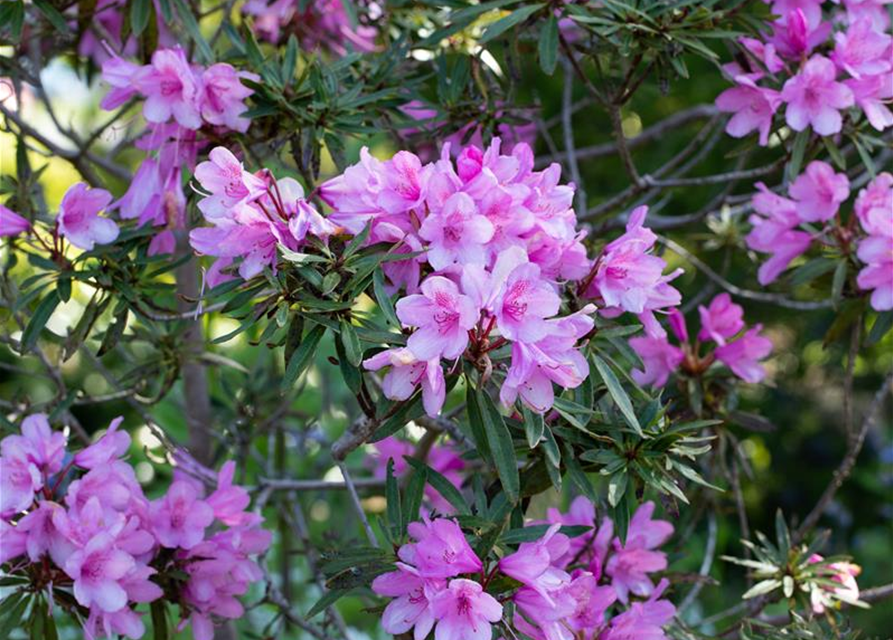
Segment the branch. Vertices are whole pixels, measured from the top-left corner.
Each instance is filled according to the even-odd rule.
[[[369,542],[372,546],[376,548],[380,546],[374,531],[370,524],[360,501],[356,488],[347,468],[343,462],[339,462],[338,466],[341,472],[354,508],[362,524]]]

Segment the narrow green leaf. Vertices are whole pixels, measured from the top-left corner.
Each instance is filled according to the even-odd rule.
[[[608,501],[611,507],[616,507],[625,494],[628,482],[628,475],[625,470],[615,473],[610,477],[608,485]]]
[[[799,175],[803,162],[805,153],[810,137],[810,128],[798,133],[795,138],[792,147],[791,158],[787,166],[787,177],[790,182]]]
[[[395,327],[400,327],[400,323],[396,315],[393,303],[385,288],[383,271],[380,269],[376,269],[373,274],[373,284],[374,294],[379,307],[388,323]]]
[[[551,14],[541,30],[538,50],[540,67],[546,74],[551,76],[555,70],[558,58],[559,32],[558,21],[556,16]]]
[[[570,444],[565,441],[564,446],[564,459],[568,474],[572,483],[578,488],[580,492],[588,498],[594,503],[598,501],[598,497],[596,494],[591,482],[574,456],[573,449]]]
[[[323,611],[331,606],[340,599],[349,593],[350,589],[332,589],[334,590],[327,591],[310,609],[305,616],[307,620],[311,619]]]
[[[186,4],[184,0],[172,0],[175,9],[183,23],[191,39],[196,43],[199,61],[205,64],[209,64],[213,61],[214,57],[209,45],[202,35],[199,25],[191,10]]]
[[[448,480],[444,476],[421,461],[414,458],[406,457],[406,461],[415,469],[424,469],[427,477],[427,482],[436,490],[456,509],[458,514],[465,515],[471,515],[471,509],[458,489]]]
[[[24,355],[30,352],[37,343],[38,337],[56,308],[61,301],[59,297],[58,292],[54,290],[42,299],[22,334],[20,348],[20,353]]]
[[[532,449],[536,448],[543,436],[544,428],[544,418],[541,414],[531,411],[527,406],[522,404],[522,413],[524,420],[525,430],[528,446]]]
[[[832,285],[832,298],[835,304],[835,305],[841,300],[844,287],[846,283],[848,270],[848,262],[846,258],[842,258],[837,265],[833,276]]]
[[[424,468],[416,468],[410,477],[406,486],[404,497],[405,508],[402,509],[402,517],[400,533],[404,534],[409,523],[410,522],[418,519],[424,494],[424,490],[427,483],[427,470]]]
[[[478,391],[477,396],[484,428],[497,472],[504,490],[511,501],[516,502],[520,494],[520,481],[516,457],[511,435],[502,417],[488,395],[482,391]]]
[[[132,34],[137,37],[141,34],[148,24],[150,16],[154,10],[154,8],[152,0],[131,0],[130,9],[130,22]]]
[[[630,399],[613,372],[607,364],[598,355],[592,354],[592,360],[602,379],[605,383],[609,393],[623,416],[631,428],[639,435],[644,437],[644,434],[636,416]]]
[[[402,536],[403,517],[401,510],[401,499],[396,479],[393,472],[394,466],[394,461],[391,457],[387,462],[386,477],[386,511],[389,525],[394,538]]]
[[[150,603],[150,608],[153,630],[153,636],[154,640],[168,640],[170,636],[167,620],[167,607],[165,603],[159,599]]]
[[[58,32],[63,34],[68,31],[68,24],[64,16],[47,0],[33,0],[34,4],[41,12]]]
[[[287,365],[286,370],[281,382],[280,389],[282,393],[286,393],[293,385],[298,378],[309,366],[312,362],[318,345],[326,331],[325,327],[321,325],[316,325],[310,330],[292,356]]]
[[[359,367],[362,362],[363,356],[363,350],[356,332],[350,322],[342,319],[340,338],[344,348],[345,354],[349,363],[355,367]]]
[[[542,3],[534,3],[534,4],[519,8],[510,14],[491,24],[479,40],[479,44],[484,44],[501,35],[513,27],[521,23],[545,5]]]
[[[424,414],[424,409],[421,399],[421,393],[416,393],[413,397],[403,403],[398,410],[380,425],[369,440],[370,443],[378,442],[390,436],[404,428],[408,422],[417,418]]]

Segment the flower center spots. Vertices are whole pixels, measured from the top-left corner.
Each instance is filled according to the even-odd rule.
[[[506,297],[503,307],[506,314],[517,320],[521,318],[527,313],[528,305],[525,300],[526,294],[530,287],[528,281],[520,281],[513,284]]]
[[[456,552],[450,549],[445,549],[442,554],[442,558],[445,563],[450,564],[454,563],[456,558]]]
[[[472,606],[470,601],[468,597],[463,595],[458,598],[456,604],[457,608],[457,612],[461,615],[469,616],[472,611]]]
[[[182,83],[175,78],[171,79],[170,78],[161,81],[160,86],[162,95],[167,96],[171,96],[181,91],[182,87]]]
[[[426,601],[423,590],[420,586],[409,593],[409,602],[412,604],[418,604],[422,603]]]
[[[620,279],[627,277],[627,269],[617,266],[610,266],[606,268],[606,275],[611,278]]]

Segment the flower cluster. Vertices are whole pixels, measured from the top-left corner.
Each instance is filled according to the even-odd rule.
[[[84,621],[84,634],[89,638],[124,636],[140,639],[146,631],[135,606],[164,598],[181,606],[181,628],[190,623],[196,640],[210,640],[213,636],[212,617],[238,619],[244,611],[237,598],[263,576],[251,556],[265,551],[271,541],[270,533],[260,528],[261,516],[245,511],[250,501],[246,490],[233,484],[234,463],[228,461],[219,472],[217,489],[204,498],[202,485],[186,477],[176,478],[165,495],[153,501],[145,497],[132,467],[122,459],[130,445],[130,435],[118,429],[123,419],[117,417],[98,441],[74,454],[68,452],[65,434],[52,431],[46,415],[35,414],[23,419],[20,435],[9,435],[0,442],[0,559],[6,574],[28,576],[36,589],[51,589],[53,602]]]
[[[716,296],[707,307],[699,306],[701,328],[693,345],[690,341],[684,317],[677,309],[668,315],[671,329],[681,346],[672,345],[666,336],[660,337],[643,336],[630,338],[630,345],[643,361],[645,367],[644,371],[634,370],[632,376],[638,384],[660,387],[665,385],[670,375],[681,367],[686,373],[697,374],[707,370],[716,360],[723,363],[737,376],[746,382],[755,383],[765,378],[765,370],[759,361],[768,356],[772,349],[772,342],[759,334],[763,327],[759,324],[747,329],[743,319],[743,308],[733,302],[727,292]],[[705,355],[700,354],[701,342],[714,343],[713,349]]]
[[[395,478],[402,478],[409,470],[409,465],[404,458],[414,456],[415,448],[412,443],[391,436],[374,444],[375,451],[371,459],[374,477],[381,480],[386,479],[388,460],[394,460],[393,473]],[[461,473],[466,468],[466,463],[452,446],[433,444],[424,459],[429,467],[442,475],[457,488],[461,487],[463,479]],[[442,497],[440,493],[429,484],[425,485],[425,494],[431,506],[441,513],[449,513],[453,508],[447,500]]]
[[[172,253],[176,244],[174,230],[184,227],[186,199],[182,186],[182,167],[194,170],[198,152],[205,144],[198,132],[204,128],[245,132],[251,121],[243,115],[246,110],[245,99],[254,92],[241,83],[243,79],[258,80],[258,75],[238,70],[225,63],[218,63],[205,68],[188,63],[182,48],[156,49],[149,64],[140,66],[115,55],[103,63],[102,77],[112,87],[101,103],[104,109],[115,109],[136,96],[144,98],[143,115],[148,124],[147,133],[135,143],[148,154],[142,163],[123,197],[113,205],[123,219],[137,219],[140,226],[148,224],[163,229],[151,239],[149,255]]]
[[[847,561],[833,562],[829,564],[823,562],[825,558],[818,554],[813,554],[808,560],[809,564],[820,565],[816,577],[839,584],[839,587],[833,587],[815,582],[810,582],[810,602],[814,613],[821,614],[825,612],[826,608],[837,608],[842,602],[851,605],[860,605],[860,592],[856,579],[861,573],[861,566]]]
[[[759,191],[751,200],[756,213],[750,219],[753,228],[746,238],[747,247],[759,252],[771,254],[769,259],[759,267],[758,278],[761,284],[770,284],[785,271],[793,260],[807,251],[815,240],[842,249],[845,254],[851,253],[854,238],[860,237],[855,255],[865,265],[856,280],[860,289],[873,291],[870,304],[877,310],[893,310],[893,177],[888,173],[880,174],[859,192],[853,207],[853,214],[847,223],[841,220],[840,207],[851,196],[850,182],[845,174],[835,172],[830,165],[822,161],[813,161],[789,186],[786,197],[774,192],[761,183],[756,184]],[[816,225],[825,226],[818,232],[814,231]],[[857,223],[864,235],[859,235]]]
[[[405,347],[390,349],[365,360],[364,366],[371,371],[391,367],[383,382],[386,397],[405,401],[420,386],[428,415],[438,414],[446,397],[442,360],[454,361],[463,356],[486,372],[490,370],[488,353],[510,343],[512,359],[499,396],[508,407],[519,397],[535,411],[544,412],[553,405],[553,384],[575,389],[588,375],[588,363],[576,346],[593,329],[594,304],[560,317],[563,287],[574,281],[581,296],[598,303],[603,314],[611,317],[625,311],[640,315],[649,332],[662,333],[652,313],[679,304],[680,294],[667,283],[678,274],[662,275],[666,262],[650,254],[656,237],[643,226],[647,208],[634,211],[624,236],[608,244],[595,262],[588,259],[572,207],[574,185],[560,185],[560,167],[556,164],[537,172],[529,145],[517,144],[509,154],[503,154],[498,137],[486,151],[472,145],[461,150],[454,160],[446,144],[438,161],[424,165],[416,155],[403,151],[384,162],[362,150],[360,162],[319,187],[319,195],[334,211],[327,219],[354,235],[369,228],[368,243],[396,243],[407,259],[382,265],[393,291],[404,289],[408,295],[398,300],[395,313],[405,329],[414,329]]]
[[[409,533],[414,541],[399,547],[397,570],[377,577],[371,587],[379,595],[393,598],[384,611],[381,625],[387,633],[400,634],[413,631],[415,639],[423,640],[433,628],[437,639],[489,640],[493,623],[502,621],[505,611],[500,601],[511,599],[515,606],[514,618],[504,621],[513,629],[535,640],[564,640],[574,638],[609,640],[630,640],[643,637],[660,640],[666,637],[661,628],[676,615],[672,603],[660,599],[666,588],[666,579],[655,586],[648,574],[667,569],[666,555],[657,549],[674,533],[671,523],[652,519],[655,504],[648,502],[639,507],[630,522],[625,542],[614,536],[613,524],[608,517],[595,529],[595,509],[590,501],[578,496],[566,515],[550,508],[547,531],[538,540],[522,543],[515,552],[502,557],[488,569],[469,544],[459,525],[453,519],[424,519],[409,525]],[[571,538],[559,531],[563,525],[588,528],[583,535]],[[509,580],[493,580],[500,574]]]
[[[725,130],[732,136],[741,137],[757,130],[761,146],[767,144],[776,111],[785,104],[784,120],[790,128],[799,132],[811,127],[815,133],[825,136],[840,133],[843,121],[842,111],[857,106],[874,128],[881,131],[893,125],[893,114],[886,104],[893,96],[893,52],[889,33],[890,18],[882,3],[874,0],[845,0],[828,16],[823,15],[822,0],[772,0],[772,13],[778,17],[771,25],[771,35],[762,39],[744,37],[739,40],[747,54],[746,62],[726,65],[725,69],[737,85],[719,95],[715,103],[721,111],[734,113]]]
[[[352,0],[323,0],[316,2],[302,2],[298,0],[249,0],[242,7],[243,13],[254,17],[253,26],[258,35],[272,42],[278,42],[290,33],[294,33],[303,47],[309,51],[322,47],[342,56],[351,49],[366,52],[374,50],[378,30],[373,26],[356,23],[346,9],[345,4],[360,4]],[[371,3],[365,8],[371,22],[380,16],[381,10],[376,4]]]

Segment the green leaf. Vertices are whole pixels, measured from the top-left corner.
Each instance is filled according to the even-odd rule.
[[[540,34],[540,38],[538,50],[540,67],[546,74],[551,76],[555,70],[558,58],[559,32],[558,21],[555,15],[551,14],[546,22]]]
[[[792,545],[790,534],[781,509],[776,510],[775,521],[776,537],[780,552],[783,557],[787,557]]]
[[[623,470],[612,475],[609,480],[608,487],[608,501],[611,507],[616,507],[625,494],[628,483],[628,475],[625,470]]]
[[[197,21],[191,10],[183,0],[171,0],[177,13],[182,21],[189,36],[196,43],[199,61],[205,64],[213,63],[214,57],[210,47],[202,35]]]
[[[360,249],[368,238],[371,232],[371,222],[364,227],[362,231],[351,240],[345,248],[342,255],[342,259],[346,261]]]
[[[502,417],[488,395],[479,389],[476,394],[478,406],[481,410],[481,418],[496,469],[504,490],[511,502],[516,502],[520,494],[520,481],[516,457],[511,435]]]
[[[477,400],[477,395],[474,387],[469,378],[466,387],[466,413],[472,437],[475,443],[478,452],[484,460],[490,462],[492,458],[487,436],[486,432],[484,428],[481,408]]]
[[[529,448],[533,449],[536,448],[543,436],[544,428],[545,425],[543,415],[532,411],[525,405],[522,404],[522,415],[524,419],[525,432]]]
[[[837,264],[833,277],[832,284],[832,298],[835,305],[841,300],[844,287],[846,283],[848,270],[848,262],[846,258],[842,258]]]
[[[340,336],[348,362],[355,367],[359,367],[363,359],[363,350],[356,332],[350,322],[343,320],[341,322],[341,331]]]
[[[424,495],[424,490],[427,483],[427,472],[426,468],[415,468],[407,483],[404,495],[404,500],[405,508],[402,508],[401,535],[405,532],[409,522],[417,519],[421,506]]]
[[[22,334],[20,348],[20,353],[24,355],[30,352],[37,343],[38,337],[56,308],[61,301],[59,297],[58,292],[54,290],[42,299]]]
[[[521,23],[544,6],[544,3],[537,3],[517,9],[510,14],[491,24],[479,40],[479,44],[484,44],[501,35],[513,27]]]
[[[310,609],[305,616],[307,620],[311,619],[332,605],[351,591],[350,589],[335,589],[326,592]]]
[[[154,8],[152,0],[131,0],[130,9],[130,22],[132,34],[138,37],[148,25],[149,19],[154,10]]]
[[[471,509],[458,489],[448,480],[444,476],[427,465],[423,462],[414,458],[406,457],[406,461],[416,470],[424,469],[427,478],[427,482],[436,490],[456,509],[458,514],[465,515],[471,515]]]
[[[402,537],[403,517],[401,511],[401,499],[396,479],[393,472],[394,464],[394,460],[390,457],[387,462],[386,477],[386,510],[388,521],[392,534],[392,538]]]
[[[874,322],[870,331],[866,342],[867,346],[873,346],[879,342],[893,326],[893,311],[886,311],[878,314]]]
[[[170,636],[167,618],[167,607],[165,603],[159,599],[150,603],[150,608],[153,630],[153,636],[154,640],[168,640]]]
[[[307,334],[290,359],[287,364],[286,370],[281,382],[280,389],[282,393],[286,393],[293,385],[298,378],[309,366],[312,362],[318,345],[326,331],[325,327],[321,325],[316,325]]]
[[[598,497],[589,479],[576,459],[574,455],[573,449],[569,443],[564,441],[564,454],[563,458],[571,481],[579,490],[584,495],[594,503],[598,501]]]
[[[21,592],[17,592],[3,601],[4,605],[8,599],[13,603],[7,611],[0,622],[0,638],[9,638],[12,631],[19,626],[20,626],[24,618],[25,611],[30,603],[31,597],[27,596]]]
[[[639,435],[644,437],[644,434],[636,416],[630,399],[611,369],[598,355],[592,354],[592,360],[602,379],[605,383],[609,393],[623,416],[631,428]]]
[[[388,323],[395,327],[400,327],[400,323],[396,315],[393,303],[390,296],[386,293],[383,272],[381,269],[376,269],[373,274],[373,284],[374,294],[379,307]]]
[[[63,34],[68,31],[68,24],[64,16],[47,0],[33,0],[34,4],[41,12],[58,32]]]
[[[12,40],[17,41],[20,39],[25,17],[25,8],[24,3],[20,0],[15,1],[9,1],[0,3],[0,31],[8,28]]]
[[[789,181],[793,181],[799,174],[802,166],[806,149],[810,139],[810,129],[807,129],[797,134],[792,145],[791,158],[787,166],[787,176]]]
[[[400,431],[408,422],[417,418],[424,414],[424,409],[421,400],[421,395],[417,392],[413,397],[403,403],[397,411],[383,422],[369,439],[370,443],[378,442]]]

